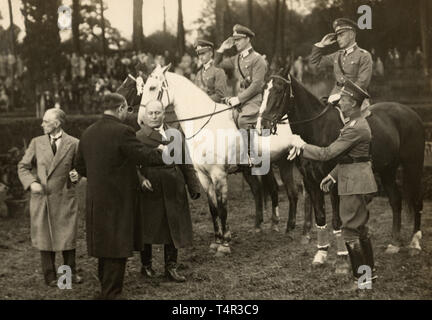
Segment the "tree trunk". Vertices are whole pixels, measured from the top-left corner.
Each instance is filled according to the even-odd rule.
[[[166,5],[165,0],[163,0],[163,32],[165,35],[167,31],[166,24]]]
[[[10,102],[10,106],[15,107],[14,102],[14,89],[15,70],[15,66],[17,62],[17,60],[15,48],[15,44],[14,27],[13,18],[12,5],[11,0],[8,0],[9,11],[10,23],[10,30],[11,46],[11,50],[15,60],[15,64],[12,65],[12,73],[11,77],[12,83],[11,81],[12,88],[12,92]]]
[[[274,16],[275,22],[274,20],[273,37],[273,48],[272,52],[273,56],[272,60],[277,58],[280,53],[280,45],[279,41],[280,41],[279,35],[280,9],[280,0],[275,0],[275,12]]]
[[[225,35],[224,32],[224,28],[225,28],[224,24],[226,7],[225,6],[225,0],[216,0],[215,11],[216,22],[215,29],[215,36],[216,46],[221,45],[221,44],[224,40]]]
[[[248,20],[248,25],[253,31],[253,0],[247,0],[247,4]]]
[[[225,7],[224,24],[224,39],[228,38],[232,33],[232,20],[233,22],[232,15],[229,5],[228,0],[224,0],[225,4],[224,3]]]
[[[74,51],[79,55],[81,55],[81,51],[79,34],[80,16],[80,8],[81,8],[80,4],[80,0],[73,0],[72,9],[72,29],[73,43]]]
[[[132,38],[133,42],[133,46],[134,50],[138,51],[143,49],[143,42],[144,38],[143,33],[142,14],[143,0],[134,0],[133,3],[133,34]]]
[[[285,42],[285,25],[286,15],[287,9],[286,0],[282,0],[281,8],[280,21],[280,50],[281,56],[284,60],[286,55]]]
[[[184,56],[185,48],[185,33],[183,21],[182,6],[182,0],[178,0],[178,19],[177,34],[177,38],[179,53],[180,57]]]
[[[420,12],[420,26],[422,45],[422,49],[424,57],[423,66],[423,73],[428,77],[429,81],[429,89],[432,90],[432,77],[429,73],[429,48],[428,23],[428,5],[427,0],[420,0],[419,6]]]
[[[104,60],[106,59],[106,43],[105,26],[104,11],[104,7],[103,0],[100,0],[100,9],[101,19],[102,37],[102,49]]]

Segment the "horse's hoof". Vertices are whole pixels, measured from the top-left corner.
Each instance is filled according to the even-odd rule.
[[[224,245],[220,245],[217,250],[217,251],[215,255],[217,257],[221,257],[227,255],[231,253],[231,250],[229,246]]]
[[[411,256],[415,256],[420,254],[421,253],[421,249],[413,248],[410,247],[408,251],[409,255]]]
[[[314,257],[314,258],[312,262],[312,266],[321,266],[325,264],[327,260],[327,251],[325,250],[318,250]]]
[[[271,229],[273,231],[278,233],[279,231],[280,233],[280,230],[277,224],[272,224]]]
[[[386,251],[384,252],[387,254],[395,254],[399,252],[400,251],[400,247],[399,246],[395,246],[391,244],[390,243],[387,247]]]
[[[255,233],[258,234],[262,233],[263,229],[262,231],[262,227],[256,227],[254,230]]]
[[[306,245],[310,243],[311,238],[310,235],[303,235],[301,238],[301,243],[302,245]]]
[[[350,271],[350,267],[347,261],[348,258],[347,255],[338,255],[337,258],[335,272],[335,274],[341,275],[345,275],[349,273]]]
[[[211,243],[209,248],[210,252],[216,252],[218,248],[220,245],[220,244],[213,242],[215,243]]]

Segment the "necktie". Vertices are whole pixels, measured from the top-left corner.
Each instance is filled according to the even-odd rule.
[[[61,136],[56,138],[52,137],[51,138],[51,147],[54,155],[56,154],[57,148],[56,141],[61,138]]]

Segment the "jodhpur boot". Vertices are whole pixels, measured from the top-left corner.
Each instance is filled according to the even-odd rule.
[[[371,268],[372,274],[372,281],[376,280],[378,278],[376,274],[376,271],[374,261],[373,250],[371,240],[369,237],[365,237],[367,238],[360,239],[360,243],[363,253],[363,255],[365,259],[365,264],[369,266]]]
[[[154,278],[156,273],[155,272],[152,268],[152,245],[148,244],[144,245],[144,250],[140,252],[142,266],[141,269],[141,273],[144,277],[149,278]]]
[[[178,251],[173,244],[168,244],[164,246],[165,273],[165,276],[170,280],[176,282],[185,282],[186,278],[178,273],[177,270],[177,259]]]

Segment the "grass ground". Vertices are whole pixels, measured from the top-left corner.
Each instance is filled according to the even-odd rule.
[[[390,239],[392,217],[387,199],[378,197],[370,204],[371,216],[369,224],[372,234],[379,280],[368,293],[360,295],[346,290],[351,284],[347,277],[333,274],[336,255],[333,238],[329,254],[328,265],[312,269],[311,262],[315,251],[316,233],[312,233],[312,243],[304,246],[300,242],[303,217],[300,209],[293,241],[283,231],[287,220],[288,200],[284,193],[280,192],[281,232],[276,234],[270,230],[270,216],[265,216],[264,232],[258,235],[253,232],[254,220],[253,199],[247,185],[242,183],[239,175],[230,176],[229,209],[229,221],[233,235],[231,256],[217,258],[207,249],[213,236],[213,229],[205,197],[190,203],[194,230],[194,247],[179,250],[180,272],[189,278],[185,284],[166,282],[163,277],[163,248],[155,245],[154,256],[154,268],[160,276],[151,281],[143,280],[139,273],[140,267],[138,253],[128,261],[124,290],[128,299],[407,299],[432,299],[432,201],[427,201],[424,206],[422,252],[415,256],[409,256],[407,248],[395,255],[386,255],[384,251]],[[72,291],[46,287],[43,283],[38,252],[30,245],[29,217],[25,215],[0,220],[0,299],[91,299],[99,287],[96,270],[96,259],[88,257],[86,252],[83,213],[81,211],[77,253],[77,264],[85,279],[85,284],[73,286]],[[408,242],[412,227],[404,215],[403,224],[404,239]],[[327,213],[330,222],[330,206],[327,198]],[[301,199],[299,209],[303,206]],[[56,261],[61,264],[59,256]]]

